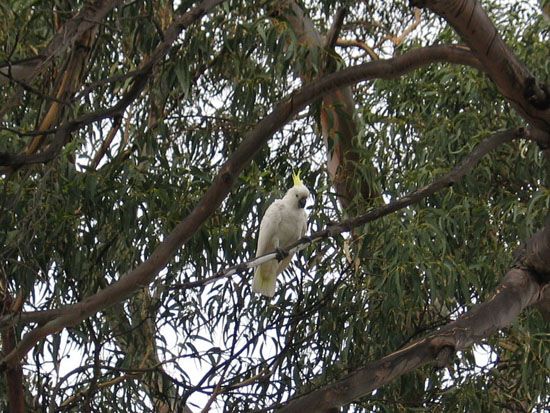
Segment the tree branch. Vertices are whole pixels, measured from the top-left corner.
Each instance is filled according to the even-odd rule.
[[[336,13],[331,27],[329,31],[326,36],[325,43],[325,47],[329,50],[333,50],[337,40],[341,31],[345,16],[347,14],[347,10],[344,8],[339,8]]]
[[[386,205],[373,209],[367,213],[338,223],[331,223],[328,228],[313,233],[298,240],[285,248],[283,252],[287,254],[293,254],[320,240],[335,236],[367,223],[414,204],[431,195],[456,183],[476,166],[479,161],[487,154],[503,144],[519,138],[524,138],[529,134],[522,128],[518,128],[496,133],[483,140],[470,154],[448,173],[428,185]],[[274,251],[228,268],[202,280],[170,286],[170,289],[183,289],[206,285],[223,278],[228,278],[236,274],[258,266],[279,256],[279,252]]]
[[[97,0],[92,2],[87,2],[78,12],[75,16],[65,22],[64,24],[52,38],[46,48],[40,51],[38,56],[28,58],[13,64],[9,62],[3,64],[0,68],[0,85],[11,79],[20,85],[25,84],[30,84],[34,78],[44,71],[53,61],[55,57],[59,56],[69,48],[73,46],[86,32],[93,29],[102,22],[109,12],[123,2],[123,0]],[[11,98],[4,100],[7,102],[0,111],[0,119],[4,118],[5,113],[17,104],[21,98],[21,94],[19,89]]]
[[[6,387],[7,401],[11,413],[25,413],[25,403],[23,381],[23,370],[20,363],[17,363],[6,369],[3,375],[5,379]],[[1,329],[0,333],[3,353],[7,353],[11,351],[15,348],[18,337],[14,326],[7,326]],[[0,315],[13,310],[16,303],[9,294],[3,282],[0,282]]]
[[[468,52],[462,49],[448,46],[436,46],[412,51],[385,61],[370,62],[328,75],[303,87],[281,102],[246,135],[243,141],[221,168],[210,186],[193,209],[154,250],[151,256],[138,266],[125,274],[117,281],[107,287],[75,304],[64,307],[55,318],[45,324],[30,331],[24,336],[15,349],[4,357],[0,362],[0,367],[4,368],[12,365],[22,358],[38,341],[67,327],[72,326],[103,309],[127,298],[151,283],[181,246],[185,244],[218,207],[229,193],[237,177],[274,133],[304,108],[326,94],[343,86],[376,78],[392,79],[417,68],[436,62],[449,62],[476,65],[476,61]],[[349,231],[351,221],[346,224],[331,227],[330,231]]]
[[[383,40],[390,40],[394,46],[400,46],[409,34],[417,28],[421,21],[421,9],[414,7],[414,21],[410,25],[406,27],[400,35],[395,36],[389,35],[385,36]]]
[[[479,63],[466,48],[459,46],[445,45],[447,46],[434,46],[414,50],[392,59],[369,62],[337,72],[311,83],[306,86],[304,95],[308,94],[308,104],[335,89],[330,82],[343,86],[354,84],[360,81],[378,78],[393,79],[419,67],[438,62],[446,62],[466,65],[478,68],[482,68]],[[148,61],[143,64],[139,74],[136,74],[131,88],[116,104],[109,108],[86,114],[63,125],[56,129],[56,135],[47,149],[37,154],[13,154],[0,152],[0,166],[14,166],[49,162],[57,155],[59,151],[68,140],[68,135],[81,127],[97,121],[112,117],[121,116],[128,105],[134,101],[146,84],[151,68],[168,50],[167,40],[174,41],[179,33],[175,33],[175,29],[184,19],[188,14],[197,15],[196,11],[192,9],[171,26],[170,36],[166,36],[163,44],[159,45]],[[207,3],[220,3],[224,0],[204,1],[204,9]],[[190,19],[185,19],[187,26],[191,23]]]
[[[370,363],[354,371],[343,378],[322,388],[290,401],[288,405],[277,411],[281,413],[328,412],[366,396],[376,389],[392,381],[396,378],[425,364],[434,363],[439,367],[446,365],[453,353],[466,349],[478,341],[511,324],[526,307],[535,304],[543,299],[544,291],[550,280],[550,224],[532,236],[521,255],[522,267],[515,266],[509,270],[491,298],[476,306],[456,320],[443,327],[437,332],[415,342],[379,360]],[[544,271],[541,278],[540,270]]]
[[[359,163],[356,141],[357,130],[355,118],[355,104],[351,88],[344,86],[324,96],[321,103],[318,124],[326,151],[327,170],[332,185],[337,195],[339,202],[344,208],[348,206],[356,193],[356,188],[352,188],[349,177],[356,176],[353,166]],[[297,73],[305,83],[315,78],[337,71],[336,56],[331,52],[341,29],[345,15],[345,9],[338,10],[331,27],[324,40],[316,28],[314,22],[304,11],[303,7],[293,0],[286,0],[283,18],[292,29],[299,42],[304,45],[311,51]],[[366,200],[377,197],[376,193],[371,186],[364,178],[353,186],[360,188],[359,193]]]
[[[322,81],[326,84],[340,87],[340,82],[346,82],[347,72],[354,72],[358,70],[366,71],[364,78],[388,75],[389,67],[401,67],[402,72],[396,73],[393,77],[397,77],[406,72],[422,65],[420,61],[426,64],[440,61],[467,64],[475,67],[477,61],[471,57],[467,49],[461,46],[435,46],[406,53],[402,56],[393,59],[379,61],[383,64],[370,73],[370,62],[346,69],[343,76],[340,71],[330,75],[330,79]],[[42,324],[62,315],[66,312],[66,308],[27,312],[0,318],[0,326],[16,322],[26,323],[35,322]],[[175,288],[192,288],[212,282],[225,276],[230,276],[275,258],[275,254],[269,254],[244,263],[237,265],[228,269],[222,274],[217,274],[200,281],[181,284]],[[258,140],[262,132],[254,132],[260,127],[259,123],[247,136],[254,136]],[[523,131],[527,139],[532,139],[531,135],[532,131],[528,129]],[[540,131],[536,133],[540,140],[545,138]],[[323,94],[319,93],[312,98],[312,102]],[[294,113],[300,112],[301,108],[294,108]],[[260,121],[262,125],[268,121]],[[413,59],[414,65],[408,60]],[[309,88],[315,86],[310,83]],[[270,116],[274,116],[275,109]],[[394,204],[387,204],[387,208]],[[299,91],[294,94],[299,94]]]
[[[96,169],[104,155],[106,154],[113,140],[121,125],[122,121],[122,116],[114,116],[113,124],[107,136],[94,156],[89,165],[92,169]]]
[[[410,0],[410,4],[421,8],[426,7],[446,20],[455,30],[466,43],[481,63],[502,94],[508,99],[521,116],[534,126],[546,131],[550,131],[550,92],[547,86],[539,84],[529,70],[513,53],[501,37],[492,22],[483,9],[480,2],[476,0]]]
[[[65,22],[62,28],[54,35],[45,49],[41,51],[37,57],[26,59],[19,64],[8,64],[6,69],[1,67],[0,71],[4,74],[9,73],[15,80],[25,82],[30,82],[48,66],[52,62],[55,57],[60,55],[69,48],[85,33],[89,30],[100,24],[110,11],[119,5],[123,3],[123,0],[96,0],[96,1],[85,3],[81,10],[73,17]]]
[[[65,143],[69,141],[69,135],[81,127],[107,118],[121,116],[125,110],[139,95],[147,83],[153,67],[164,57],[183,30],[203,16],[207,12],[225,0],[204,0],[202,3],[177,18],[166,31],[164,39],[156,48],[147,60],[143,61],[140,68],[134,75],[132,86],[116,104],[109,108],[86,114],[59,127],[51,145],[43,152],[36,154],[20,154],[0,153],[0,165],[7,166],[18,166],[27,164],[42,163],[48,162],[56,156]]]
[[[336,46],[343,47],[356,47],[360,48],[366,52],[371,58],[373,60],[379,60],[380,57],[376,53],[374,50],[365,43],[361,41],[357,40],[349,39],[337,39],[336,44]]]

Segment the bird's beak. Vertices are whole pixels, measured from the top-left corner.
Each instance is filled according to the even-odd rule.
[[[306,198],[302,198],[299,200],[299,204],[300,208],[304,208],[306,204],[307,199]]]

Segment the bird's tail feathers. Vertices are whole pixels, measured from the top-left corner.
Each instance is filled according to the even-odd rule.
[[[260,265],[256,269],[252,284],[252,291],[264,295],[268,297],[273,297],[275,293],[276,285],[276,277],[277,275],[275,271],[278,263],[275,261],[273,262],[268,262]]]

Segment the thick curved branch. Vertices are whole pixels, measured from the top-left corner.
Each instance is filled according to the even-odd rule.
[[[331,412],[340,407],[370,394],[376,389],[390,382],[396,378],[425,364],[434,363],[440,367],[446,365],[454,352],[466,349],[481,339],[486,338],[500,329],[509,326],[525,308],[538,302],[541,298],[543,287],[534,275],[527,270],[512,268],[506,275],[492,297],[485,302],[473,308],[457,320],[446,325],[436,333],[415,342],[377,361],[371,362],[334,383],[293,400],[278,413]],[[550,226],[543,230],[550,234]],[[546,256],[550,258],[550,250],[546,250]]]
[[[460,48],[444,46],[416,50],[385,61],[370,62],[334,73],[305,86],[277,105],[273,111],[259,122],[254,129],[247,133],[243,141],[221,168],[208,189],[188,216],[181,221],[142,264],[125,274],[116,282],[79,302],[62,309],[56,318],[28,332],[13,351],[6,355],[0,362],[1,367],[11,366],[23,357],[38,341],[67,327],[72,326],[103,309],[127,298],[151,283],[181,246],[185,244],[226,198],[238,176],[276,131],[291,120],[293,116],[322,96],[344,86],[367,80],[378,78],[392,79],[430,63],[447,62],[476,65],[476,59],[468,52]],[[341,230],[349,230],[350,226],[342,225]]]
[[[476,0],[410,0],[411,5],[419,7],[426,7],[446,20],[455,30],[471,49],[474,54],[483,65],[485,69],[500,91],[511,103],[521,116],[534,126],[546,131],[550,131],[550,88],[546,85],[539,84],[529,70],[515,55],[500,36],[492,22],[483,9],[480,2]]]
[[[489,299],[473,308],[458,319],[444,326],[436,332],[425,338],[414,342],[404,348],[354,371],[345,377],[329,385],[293,400],[278,412],[282,413],[328,412],[368,395],[374,390],[390,382],[396,378],[425,364],[434,363],[440,367],[445,366],[454,352],[464,350],[501,329],[510,325],[526,307],[547,301],[550,279],[550,223],[533,235],[516,254],[516,261],[512,268],[506,273],[503,280]]]

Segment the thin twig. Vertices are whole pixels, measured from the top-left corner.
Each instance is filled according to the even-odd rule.
[[[386,40],[390,40],[395,46],[400,46],[409,34],[417,28],[421,21],[421,9],[414,7],[414,14],[415,20],[408,26],[404,29],[401,35],[396,36],[386,35],[382,41]]]
[[[100,147],[90,163],[90,167],[95,170],[103,157],[107,152],[113,140],[121,125],[122,120],[122,116],[116,116],[113,120],[113,124],[107,136]]]
[[[349,39],[339,39],[336,41],[336,45],[342,47],[356,47],[360,48],[366,52],[371,58],[373,60],[379,60],[379,57],[377,53],[372,48],[362,41]]]

